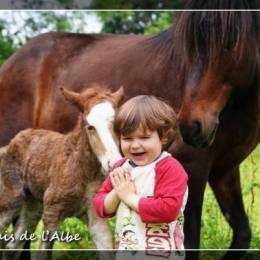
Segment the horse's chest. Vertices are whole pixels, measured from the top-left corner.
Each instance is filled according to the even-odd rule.
[[[234,110],[233,113],[229,112],[229,117],[225,118],[225,122],[221,125],[215,143],[215,148],[219,151],[218,154],[217,160],[218,167],[223,164],[224,168],[229,168],[233,167],[246,158],[249,154],[259,142],[260,124],[260,110],[256,107],[245,108],[238,111]]]

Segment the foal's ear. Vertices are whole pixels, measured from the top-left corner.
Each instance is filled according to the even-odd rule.
[[[76,93],[77,92],[70,91],[66,89],[62,88],[60,88],[61,93],[62,93],[66,100],[73,104],[74,105],[82,112],[84,111],[84,107],[82,103],[81,104],[80,94]]]
[[[124,97],[124,88],[125,87],[121,86],[120,87],[116,92],[112,93],[112,95],[114,98],[115,104],[118,106],[123,99]]]

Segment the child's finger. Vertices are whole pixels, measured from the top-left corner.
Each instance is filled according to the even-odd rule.
[[[125,180],[125,176],[124,171],[120,171],[117,176],[119,181],[120,182],[124,182]]]
[[[115,174],[114,177],[115,185],[117,185],[118,186],[121,182],[119,176],[119,174]]]
[[[117,175],[123,173],[124,171],[121,167],[119,167],[117,168],[113,171],[114,176],[115,175]]]
[[[118,186],[120,182],[118,175],[118,173],[115,173],[111,174],[111,180],[113,187]]]
[[[127,181],[131,181],[131,175],[128,173],[123,174],[125,175],[125,178]]]
[[[118,185],[117,174],[116,173],[112,173],[110,176],[111,182],[113,187],[116,187],[114,186]]]
[[[114,189],[116,186],[116,184],[114,178],[114,177],[111,176],[110,180],[111,178],[111,182]]]
[[[110,178],[112,179],[113,177],[115,181],[115,177],[117,181],[118,179],[118,174],[119,176],[120,172],[123,172],[123,168],[122,170],[121,167],[119,167],[115,169],[110,173]]]

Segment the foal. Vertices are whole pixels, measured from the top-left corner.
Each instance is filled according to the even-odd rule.
[[[2,234],[15,217],[20,216],[14,229],[15,239],[7,243],[6,248],[23,248],[24,241],[19,239],[26,230],[30,233],[34,232],[36,225],[41,217],[43,221],[45,239],[41,241],[40,249],[51,249],[53,244],[52,237],[59,225],[68,216],[78,216],[88,223],[89,231],[98,249],[112,248],[111,232],[107,222],[97,217],[91,205],[92,197],[103,179],[104,175],[115,161],[121,157],[113,137],[112,126],[115,110],[123,96],[123,87],[113,93],[105,88],[93,87],[87,89],[80,94],[63,89],[61,91],[65,98],[72,104],[79,109],[80,113],[76,127],[68,135],[52,131],[39,129],[27,129],[22,131],[13,138],[8,146],[1,149],[0,174],[0,233]],[[51,258],[51,251],[40,251],[39,259]]]

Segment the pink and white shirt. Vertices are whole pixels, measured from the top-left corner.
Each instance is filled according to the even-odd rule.
[[[138,207],[139,213],[135,212],[122,202],[120,203],[116,212],[115,249],[126,249],[135,250],[140,249],[155,255],[154,249],[163,250],[162,253],[166,250],[178,249],[179,250],[184,249],[183,242],[184,238],[182,229],[183,211],[186,203],[188,190],[187,185],[188,178],[186,173],[181,164],[168,153],[164,151],[159,158],[148,165],[135,167],[130,170],[131,177],[135,184],[137,193],[141,196]],[[109,176],[104,182],[94,198],[94,206],[97,212],[100,217],[110,217],[115,214],[106,215],[104,211],[104,201],[105,197],[113,188]],[[120,166],[129,168],[129,160],[123,159],[116,163],[114,168]]]

